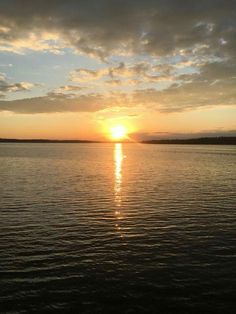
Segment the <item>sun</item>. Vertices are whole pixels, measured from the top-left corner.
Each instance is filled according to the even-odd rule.
[[[127,135],[127,128],[123,125],[118,125],[111,127],[110,131],[110,135],[113,140],[119,140],[124,139]]]

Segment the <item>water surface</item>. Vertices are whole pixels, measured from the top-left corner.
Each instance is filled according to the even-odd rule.
[[[6,313],[43,313],[48,312],[67,313],[233,313],[236,271],[235,267],[236,175],[236,148],[231,146],[109,144],[61,144],[5,143],[0,146],[0,311]]]

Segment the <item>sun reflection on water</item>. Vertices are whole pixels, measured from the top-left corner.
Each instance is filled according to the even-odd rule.
[[[120,143],[116,143],[115,146],[114,152],[115,170],[115,184],[114,188],[115,196],[115,202],[118,207],[122,206],[121,205],[121,193],[122,175],[122,167],[123,157],[122,144]]]
[[[117,220],[116,227],[117,230],[120,234],[121,238],[123,238],[122,229],[120,223],[121,218],[122,220],[121,204],[122,206],[122,165],[124,156],[123,153],[122,144],[120,143],[116,143],[114,147],[114,177],[115,181],[114,182],[114,199],[116,207],[115,210],[115,216]]]

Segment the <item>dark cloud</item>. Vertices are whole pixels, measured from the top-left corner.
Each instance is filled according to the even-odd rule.
[[[26,0],[0,0],[1,41],[7,45],[17,39],[32,40],[32,33],[38,34],[44,31],[58,34],[59,38],[64,40],[65,44],[69,45],[85,53],[104,57],[117,51],[125,52],[146,53],[161,55],[171,54],[180,50],[194,49],[198,46],[204,47],[205,53],[212,53],[227,56],[234,56],[236,46],[235,42],[236,28],[236,0],[201,0],[195,1],[173,0],[86,0],[53,0],[49,1],[43,0],[30,1]]]

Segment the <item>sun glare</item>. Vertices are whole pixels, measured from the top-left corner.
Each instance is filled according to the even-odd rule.
[[[117,126],[113,126],[110,130],[110,134],[112,139],[115,140],[119,140],[124,139],[127,135],[127,130],[125,126],[121,125],[115,125]]]

